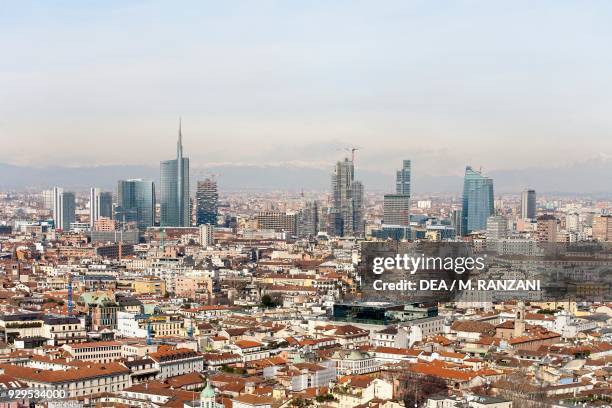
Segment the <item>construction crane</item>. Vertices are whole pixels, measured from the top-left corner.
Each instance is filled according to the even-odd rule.
[[[355,158],[355,152],[359,150],[359,148],[354,146],[350,147],[352,148],[347,148],[344,150],[352,152],[351,153],[351,161],[354,162]]]

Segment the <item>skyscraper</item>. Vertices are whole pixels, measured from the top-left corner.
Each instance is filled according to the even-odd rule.
[[[364,227],[363,218],[364,212],[363,205],[364,189],[362,183],[354,180],[354,162],[345,157],[344,161],[337,162],[332,176],[331,187],[331,205],[329,217],[329,230],[332,235],[341,236],[361,236],[364,232]]]
[[[535,190],[528,189],[530,190],[524,190],[521,194],[521,218],[526,219],[536,219],[536,194]]]
[[[196,224],[199,225],[205,224],[216,225],[217,223],[218,209],[218,199],[217,182],[209,178],[208,178],[203,181],[199,181],[197,184],[196,199]]]
[[[465,236],[473,231],[485,230],[486,226],[487,218],[494,213],[493,179],[483,176],[481,172],[474,170],[469,166],[466,166],[463,193],[462,218],[462,231]]]
[[[177,155],[176,159],[161,162],[160,167],[161,184],[160,199],[160,226],[166,226],[184,227],[191,225],[190,217],[189,182],[189,159],[183,157],[182,136],[181,125],[179,121],[179,127],[177,147]]]
[[[51,207],[53,215],[54,229],[61,229],[63,220],[62,201],[63,188],[59,187],[53,187],[51,191],[52,191],[52,207]]]
[[[383,204],[383,225],[389,225],[407,227],[410,225],[410,205],[411,177],[411,160],[404,160],[402,169],[396,171],[396,194],[385,194]]]
[[[48,210],[53,210],[54,196],[54,192],[53,188],[48,190],[44,190],[42,193],[43,207]]]
[[[135,223],[139,229],[145,229],[154,225],[155,219],[155,189],[154,184],[151,180],[134,179],[129,180],[122,180],[118,181],[117,194],[117,205],[115,213],[115,218],[118,223]]]
[[[64,192],[62,188],[58,187],[52,188],[53,194],[53,217],[55,229],[60,229],[64,231],[69,231],[71,223],[75,222],[75,195],[71,192]]]
[[[320,207],[319,202],[315,200],[316,201],[307,201],[304,207],[299,211],[298,218],[298,236],[303,237],[313,237],[317,235],[319,231],[319,215]]]
[[[103,192],[98,188],[90,188],[90,226],[93,231],[95,223],[98,219],[102,217],[107,218],[112,218],[112,194],[109,192]]]
[[[455,233],[456,237],[463,236],[463,232],[462,227],[463,227],[462,214],[462,210],[460,209],[454,209],[451,213],[451,224],[455,229]]]
[[[406,195],[410,198],[411,192],[411,160],[404,160],[402,169],[398,170],[396,174],[396,193]]]

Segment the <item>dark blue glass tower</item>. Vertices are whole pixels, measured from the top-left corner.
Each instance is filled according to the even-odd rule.
[[[494,213],[493,179],[483,176],[481,172],[474,170],[468,165],[465,172],[462,209],[462,231],[465,236],[473,231],[485,230],[486,226],[487,218]]]

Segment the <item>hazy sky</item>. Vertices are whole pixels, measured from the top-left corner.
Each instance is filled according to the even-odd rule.
[[[554,167],[612,154],[612,1],[405,1],[111,1],[87,2],[0,0],[0,162],[27,165],[155,164],[174,155],[178,117],[182,115],[185,151],[196,167],[225,163],[272,164],[285,162],[326,168],[350,146],[359,146],[358,166],[390,172],[405,158],[411,158],[422,171],[433,175],[460,174],[468,163],[491,170],[532,167]]]

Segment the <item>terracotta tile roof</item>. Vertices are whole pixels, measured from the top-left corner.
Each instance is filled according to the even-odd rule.
[[[129,374],[131,370],[119,363],[108,363],[106,364],[88,364],[77,369],[59,370],[42,370],[29,367],[17,366],[9,364],[0,364],[0,369],[3,369],[5,374],[24,380],[30,380],[45,383],[60,383],[78,381],[83,381],[84,379],[120,375]]]
[[[203,377],[197,372],[193,372],[181,375],[167,378],[166,381],[167,383],[176,388],[180,388],[187,385],[201,384],[205,383]]]
[[[240,348],[243,349],[256,347],[260,347],[263,345],[260,343],[255,341],[247,340],[239,340],[234,343],[234,344]]]
[[[467,320],[460,320],[455,322],[451,325],[451,329],[458,332],[466,332],[473,333],[488,334],[492,336],[495,334],[495,327],[489,323]]]
[[[187,348],[179,348],[177,349],[166,349],[149,354],[149,358],[159,362],[174,360],[193,357],[202,356],[201,354],[191,349]]]

